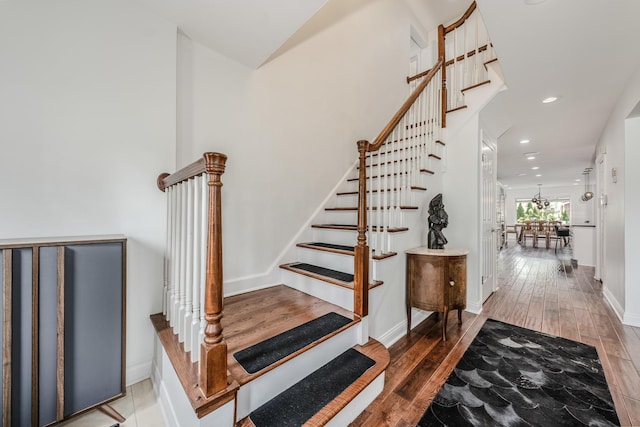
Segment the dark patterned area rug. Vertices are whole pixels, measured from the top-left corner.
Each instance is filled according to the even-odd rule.
[[[592,346],[489,319],[482,328],[419,422],[417,426],[544,426],[620,426],[619,421],[597,352]]]

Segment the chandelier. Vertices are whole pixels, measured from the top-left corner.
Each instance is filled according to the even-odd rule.
[[[542,209],[546,209],[550,204],[550,203],[546,197],[541,196],[541,184],[538,184],[539,190],[538,188],[538,193],[533,196],[531,200],[532,203],[536,205],[537,209],[542,210]]]
[[[592,198],[593,198],[594,194],[594,193],[589,190],[589,176],[592,169],[593,168],[585,168],[583,175],[585,175],[585,191],[583,195],[581,196],[581,200],[586,202]]]

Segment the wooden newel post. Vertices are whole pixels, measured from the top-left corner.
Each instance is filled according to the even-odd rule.
[[[206,325],[204,333],[204,341],[201,345],[200,370],[200,386],[205,396],[209,397],[219,391],[224,390],[227,386],[227,345],[223,338],[221,322],[223,315],[223,289],[222,256],[221,183],[221,176],[224,172],[227,156],[220,153],[205,153],[204,158],[206,171],[209,177],[208,185],[209,195],[208,218],[209,218],[208,231],[205,294],[204,305]]]
[[[442,24],[438,28],[438,56],[443,59],[442,69],[441,78],[442,76],[441,95],[441,127],[446,128],[447,95],[446,76],[446,71],[447,63],[445,55],[445,28]],[[455,52],[454,54],[454,60],[455,58]]]
[[[366,156],[370,145],[368,141],[364,140],[357,141],[359,156],[359,178],[358,201],[357,244],[354,249],[354,313],[361,317],[368,316],[369,263],[369,248],[366,241],[367,221],[367,207],[366,198],[367,194],[366,185]]]

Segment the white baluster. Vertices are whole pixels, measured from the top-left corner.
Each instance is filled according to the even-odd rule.
[[[165,189],[166,194],[167,206],[166,214],[167,214],[166,248],[165,250],[164,275],[163,298],[163,314],[167,317],[168,296],[170,279],[169,276],[170,272],[171,254],[172,233],[171,232],[172,215],[171,206],[171,187]]]
[[[174,185],[174,192],[175,190],[173,205],[175,222],[174,223],[174,258],[172,262],[173,272],[173,283],[170,302],[170,324],[173,329],[176,325],[180,276],[180,241],[183,237],[181,231],[180,223],[181,219],[180,214],[181,190],[181,186],[179,183]]]
[[[187,262],[187,246],[188,232],[187,228],[188,216],[188,210],[187,206],[188,202],[188,183],[183,181],[180,185],[182,190],[182,195],[180,204],[181,218],[180,227],[181,231],[180,248],[180,279],[178,301],[177,317],[176,321],[177,325],[176,332],[178,335],[178,340],[183,343],[184,337],[185,307],[187,280],[187,273],[188,269]]]
[[[182,331],[185,351],[191,347],[191,339],[190,328],[192,321],[193,299],[194,269],[194,211],[195,203],[194,199],[195,195],[195,179],[192,178],[187,181],[187,204],[186,202],[187,215],[186,228],[187,226],[186,253],[186,276],[185,291],[184,314],[184,321]]]
[[[202,175],[194,177],[193,188],[193,233],[192,271],[192,304],[190,321],[187,325],[187,331],[189,346],[185,345],[185,349],[190,352],[192,362],[198,361],[200,343],[199,338],[200,305],[201,255],[203,249],[203,245],[201,235],[202,219],[201,221],[202,210],[201,206],[202,200],[202,194],[201,187]]]

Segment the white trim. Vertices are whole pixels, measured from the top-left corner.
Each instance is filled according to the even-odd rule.
[[[640,314],[635,314],[625,313],[624,317],[623,324],[636,327],[640,327]]]
[[[407,324],[407,320],[403,320],[390,329],[382,335],[376,339],[380,342],[387,348],[388,348],[400,339],[406,335]],[[417,311],[414,309],[412,312],[412,323],[413,327],[414,327],[426,319],[432,312],[426,312],[421,310]]]
[[[126,385],[127,387],[151,377],[152,371],[152,361],[147,361],[142,363],[126,366]]]
[[[482,302],[477,302],[473,303],[468,303],[466,308],[465,311],[478,315],[482,313],[483,309],[482,310],[483,305]]]
[[[605,299],[613,310],[621,322],[624,323],[623,318],[624,314],[624,310],[617,300],[615,298],[611,292],[608,287],[603,287],[603,294]]]

